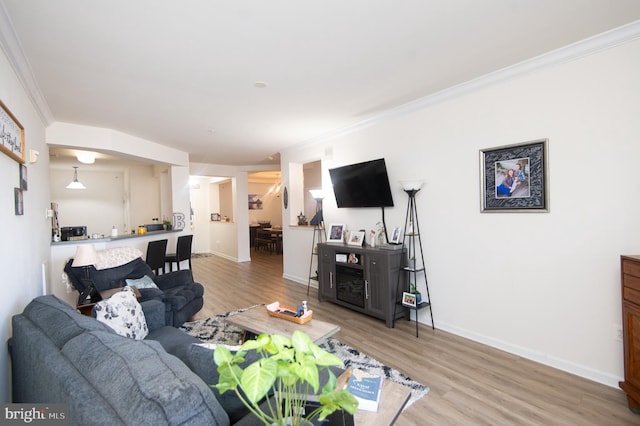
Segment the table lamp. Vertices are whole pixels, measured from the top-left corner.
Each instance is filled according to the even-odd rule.
[[[95,303],[103,299],[102,298],[90,278],[90,266],[94,266],[97,262],[97,254],[94,245],[78,245],[72,266],[73,267],[83,267],[84,271],[84,278],[81,280],[84,286],[84,290],[80,294],[78,301],[78,305],[82,305],[90,303]]]

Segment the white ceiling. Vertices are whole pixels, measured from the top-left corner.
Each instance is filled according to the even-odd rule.
[[[636,0],[296,0],[55,0],[1,0],[45,102],[44,109],[53,120],[114,129],[189,152],[191,161],[236,165],[273,163],[268,157],[291,145],[307,142],[371,118],[387,110],[639,19],[640,1]],[[255,81],[267,82],[267,88],[255,88]]]

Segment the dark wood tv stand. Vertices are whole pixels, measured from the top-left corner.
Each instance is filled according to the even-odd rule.
[[[400,303],[402,289],[407,289],[404,282],[397,286],[398,277],[404,281],[404,274],[400,274],[400,269],[404,264],[405,251],[401,248],[396,249],[363,247],[337,243],[319,243],[318,248],[318,279],[319,285],[318,298],[320,302],[328,301],[377,318],[383,319],[389,328],[393,327],[394,304]],[[407,313],[406,309],[396,309],[396,318],[406,317]],[[396,295],[396,287],[400,287],[400,294]],[[350,255],[352,260],[357,263],[349,262]]]

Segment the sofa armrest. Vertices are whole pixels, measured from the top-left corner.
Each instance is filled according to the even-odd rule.
[[[170,272],[169,273],[156,276],[155,282],[162,291],[167,289],[192,283],[194,282],[193,276],[191,270],[182,270],[178,271]]]
[[[148,300],[140,304],[143,310],[148,329],[150,332],[158,328],[162,327],[166,325],[166,305],[162,301],[154,299],[155,300]]]

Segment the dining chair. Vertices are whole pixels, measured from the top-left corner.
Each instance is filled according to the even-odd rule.
[[[176,247],[176,253],[167,253],[165,260],[169,264],[169,268],[170,272],[172,271],[173,263],[177,263],[177,270],[180,270],[180,263],[185,260],[188,260],[189,269],[192,269],[191,259],[192,245],[193,235],[186,235],[178,237]]]
[[[163,240],[149,241],[147,248],[146,259],[145,261],[154,272],[158,276],[161,269],[163,274],[165,273],[165,261],[166,251],[168,240],[164,238]]]
[[[271,253],[276,249],[276,243],[271,232],[264,229],[258,229],[256,233],[256,237],[254,241],[254,248],[256,251],[262,248],[264,248]]]

